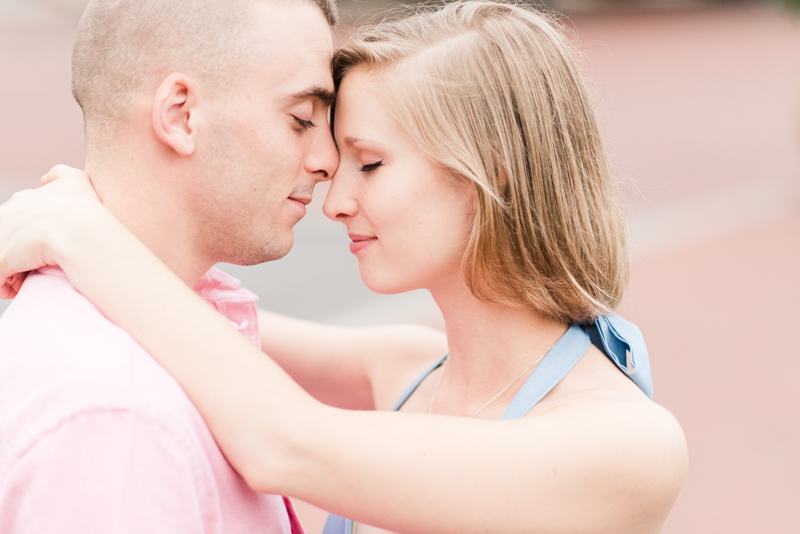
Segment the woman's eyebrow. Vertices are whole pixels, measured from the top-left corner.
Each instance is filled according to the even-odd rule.
[[[387,145],[379,141],[350,136],[348,136],[343,139],[345,146],[351,147],[355,144],[364,144],[367,146],[364,148],[375,148],[379,150],[387,150]]]
[[[335,92],[320,86],[314,86],[307,89],[291,95],[291,98],[295,100],[316,99],[320,100],[326,107],[330,107],[335,102]]]

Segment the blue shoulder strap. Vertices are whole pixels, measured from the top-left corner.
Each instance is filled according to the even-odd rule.
[[[324,527],[322,534],[349,534],[352,530],[352,522],[342,517],[333,514],[329,514]]]
[[[584,327],[592,342],[596,346],[610,358],[648,397],[653,398],[653,389],[648,350],[640,330],[636,325],[616,315],[611,314],[596,318],[593,324]]]
[[[580,326],[573,325],[567,331],[550,350],[545,356],[511,402],[503,415],[502,420],[516,419],[522,417],[554,387],[558,384],[582,357],[591,345],[591,341],[589,337]]]
[[[596,346],[650,398],[653,392],[648,353],[641,333],[636,326],[616,315],[609,315],[596,318],[594,322],[586,326],[572,325],[548,353],[534,371],[509,405],[502,419],[507,420],[523,417],[531,409],[564,378],[583,356],[591,343]]]
[[[419,376],[409,386],[401,395],[392,408],[392,411],[398,411],[419,386],[430,374],[441,366],[447,358],[449,354],[448,353],[429,367]]]

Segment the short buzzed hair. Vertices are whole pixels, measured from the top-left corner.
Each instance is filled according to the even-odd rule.
[[[173,72],[182,70],[210,88],[217,89],[231,85],[231,72],[236,70],[246,56],[248,47],[253,44],[249,34],[252,27],[252,9],[257,0],[90,0],[78,27],[73,50],[72,67],[72,93],[84,112],[87,130],[99,128],[103,131],[110,122],[122,120],[130,111],[137,94],[149,84],[157,84]],[[319,7],[330,25],[334,26],[338,21],[335,0],[287,0],[292,1],[308,1]]]

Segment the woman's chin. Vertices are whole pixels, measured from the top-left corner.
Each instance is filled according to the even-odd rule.
[[[368,270],[362,269],[359,265],[359,273],[362,281],[367,288],[374,293],[388,295],[404,293],[422,288],[417,284],[415,284],[408,280],[396,275],[396,273],[380,273],[373,270]]]

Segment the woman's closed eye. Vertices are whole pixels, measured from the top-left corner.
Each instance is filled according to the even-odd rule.
[[[382,159],[378,161],[373,163],[363,165],[358,171],[368,173],[374,171],[383,164],[383,159]]]

